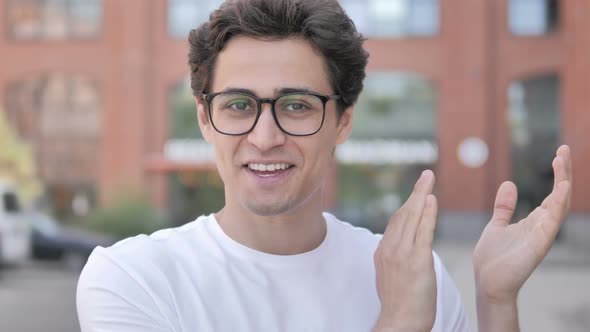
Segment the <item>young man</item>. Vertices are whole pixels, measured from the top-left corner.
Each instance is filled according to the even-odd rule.
[[[363,40],[336,0],[241,0],[227,2],[211,15],[209,22],[191,32],[189,60],[193,90],[198,106],[198,122],[205,139],[214,146],[217,167],[225,188],[225,208],[184,226],[128,239],[108,248],[95,249],[79,280],[77,299],[81,331],[468,331],[468,326],[458,291],[432,248],[437,210],[433,172],[424,171],[408,201],[392,217],[383,237],[349,225],[322,211],[322,183],[332,162],[335,145],[345,142],[351,131],[354,104],[361,90],[368,56],[362,47]],[[544,203],[522,222],[508,226],[516,201],[516,187],[506,182],[499,189],[494,214],[477,247],[474,258],[480,331],[518,331],[516,300],[518,290],[546,254],[568,209],[571,179],[569,148],[561,147],[554,162],[556,186]]]

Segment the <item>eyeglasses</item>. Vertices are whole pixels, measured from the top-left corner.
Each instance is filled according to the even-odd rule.
[[[307,92],[298,92],[283,94],[275,98],[259,98],[252,94],[241,92],[220,92],[209,94],[203,94],[203,98],[207,102],[209,117],[214,129],[222,134],[235,136],[247,134],[253,130],[256,125],[262,110],[262,104],[266,103],[271,104],[271,111],[276,124],[284,133],[294,136],[308,136],[317,133],[322,127],[325,116],[325,106],[329,100],[340,100],[340,95],[323,95]]]

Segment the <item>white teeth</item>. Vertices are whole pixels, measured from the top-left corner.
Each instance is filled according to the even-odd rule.
[[[249,163],[248,166],[251,170],[260,171],[268,171],[283,170],[288,168],[292,166],[292,165],[284,163],[268,164],[253,163]]]

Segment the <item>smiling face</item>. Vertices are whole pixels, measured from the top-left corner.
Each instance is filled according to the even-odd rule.
[[[276,216],[295,213],[303,209],[314,208],[321,212],[321,188],[333,157],[332,152],[336,144],[343,143],[351,132],[352,108],[343,113],[338,121],[336,103],[333,99],[326,103],[325,119],[321,129],[314,135],[297,137],[286,134],[278,127],[272,115],[270,104],[262,104],[262,112],[254,129],[246,135],[231,136],[218,133],[212,126],[206,113],[198,111],[199,124],[205,139],[214,146],[217,167],[225,187],[226,204],[224,211],[242,215],[248,213],[259,216]],[[297,38],[267,41],[241,36],[237,36],[228,43],[217,59],[210,93],[241,90],[249,91],[260,98],[274,98],[286,91],[303,90],[323,95],[334,95],[326,72],[323,57],[317,53],[307,41]],[[201,111],[204,105],[198,105]]]

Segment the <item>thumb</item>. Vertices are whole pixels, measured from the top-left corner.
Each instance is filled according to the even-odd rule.
[[[517,200],[517,189],[514,183],[507,181],[500,185],[496,197],[494,205],[494,209],[492,218],[490,222],[499,225],[507,225],[509,224],[514,212]]]

